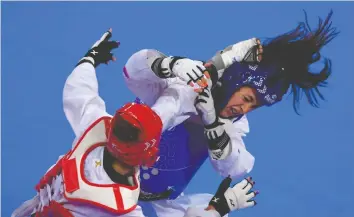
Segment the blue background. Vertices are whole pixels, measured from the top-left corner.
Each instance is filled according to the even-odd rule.
[[[35,194],[34,186],[47,169],[56,161],[58,156],[69,150],[74,135],[62,111],[62,89],[65,81],[76,63],[89,48],[109,27],[113,27],[113,39],[121,40],[121,46],[115,53],[118,59],[116,63],[98,68],[100,93],[106,102],[108,111],[112,113],[124,103],[134,98],[125,86],[121,74],[124,63],[132,53],[144,48],[154,48],[172,55],[179,55],[197,59],[208,59],[218,50],[238,41],[254,37],[271,37],[294,28],[304,17],[302,9],[307,10],[311,26],[317,23],[317,16],[325,17],[330,9],[334,10],[333,23],[342,33],[323,50],[323,54],[333,60],[333,75],[329,81],[329,87],[322,90],[327,99],[320,109],[310,108],[304,100],[301,107],[302,116],[296,115],[292,108],[291,97],[279,104],[270,108],[264,108],[248,114],[251,130],[245,142],[257,160],[252,174],[261,193],[258,197],[258,205],[254,208],[235,212],[230,216],[315,217],[354,217],[353,199],[354,191],[354,105],[353,100],[354,84],[353,60],[354,18],[354,2],[348,2],[184,2],[2,2],[2,69],[2,120],[2,150],[1,157],[2,169],[2,209],[1,216],[9,216],[15,208]],[[220,180],[207,161],[193,180],[186,192],[214,192]]]

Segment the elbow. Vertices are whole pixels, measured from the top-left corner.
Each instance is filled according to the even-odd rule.
[[[143,49],[141,50],[136,52],[131,56],[130,56],[125,65],[123,69],[123,75],[124,75],[126,79],[134,79],[137,75],[138,72],[144,70],[142,69],[147,68],[147,65],[145,64],[147,56],[148,50],[149,49]]]
[[[253,156],[248,159],[244,161],[235,162],[235,164],[233,168],[231,168],[228,175],[229,175],[234,179],[243,177],[247,174],[249,174],[252,170],[254,166],[254,162],[255,160]]]
[[[160,79],[157,72],[153,71],[153,64],[157,59],[167,57],[158,51],[153,49],[142,49],[131,56],[126,63],[123,69],[123,74],[126,79],[138,80],[151,81],[157,82]]]

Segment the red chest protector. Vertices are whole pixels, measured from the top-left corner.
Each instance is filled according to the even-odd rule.
[[[137,178],[139,175],[139,170],[137,167],[134,179],[135,186],[129,186],[117,184],[97,184],[89,182],[84,175],[84,162],[89,153],[94,149],[100,146],[104,146],[107,141],[107,136],[111,117],[102,117],[93,123],[84,133],[78,141],[73,149],[65,156],[50,170],[47,173],[36,187],[38,190],[51,181],[50,178],[61,172],[64,183],[64,197],[69,201],[74,201],[88,203],[114,213],[120,214],[124,214],[134,210],[137,205],[140,191],[140,184]]]

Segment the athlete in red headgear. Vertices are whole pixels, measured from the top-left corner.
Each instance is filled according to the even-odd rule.
[[[67,80],[64,88],[63,99],[64,110],[67,118],[75,133],[77,139],[74,141],[72,149],[66,154],[60,157],[56,164],[51,167],[36,186],[37,194],[34,198],[26,202],[14,212],[11,216],[59,216],[63,217],[78,216],[98,216],[102,217],[119,216],[143,216],[141,210],[137,205],[140,190],[139,177],[139,166],[150,166],[156,163],[162,128],[161,118],[149,107],[143,104],[129,103],[120,108],[113,117],[106,112],[105,103],[99,95],[95,68],[102,63],[107,63],[115,59],[111,51],[119,46],[118,42],[108,40],[112,34],[110,28],[92,47],[80,61]]]

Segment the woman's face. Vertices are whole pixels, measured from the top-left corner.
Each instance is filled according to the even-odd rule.
[[[234,116],[245,114],[249,112],[258,107],[259,103],[257,100],[256,95],[256,90],[250,87],[246,86],[245,86],[243,87],[242,87],[232,95],[226,106],[222,109],[219,115],[222,117],[227,118],[236,117]]]

